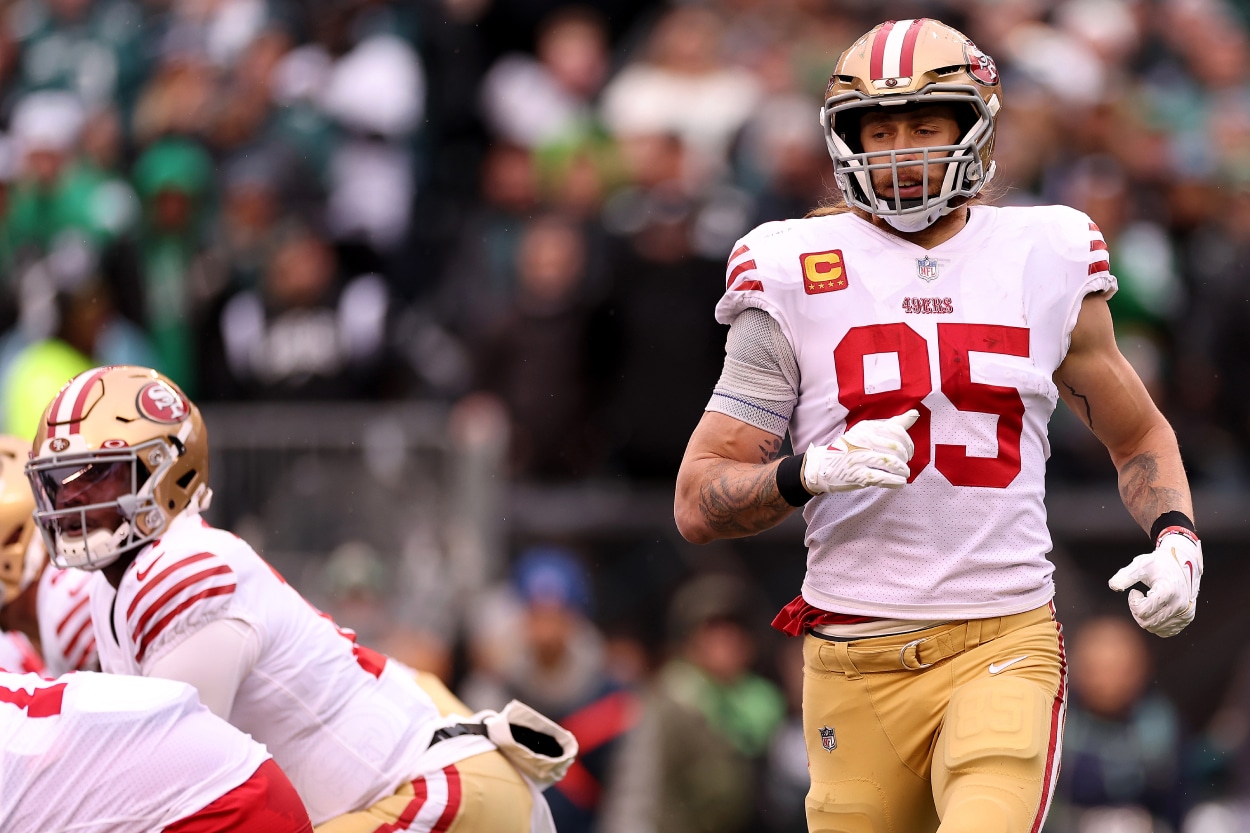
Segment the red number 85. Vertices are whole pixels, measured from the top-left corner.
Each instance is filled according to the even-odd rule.
[[[1029,329],[997,325],[942,323],[937,324],[941,392],[959,410],[997,415],[997,455],[993,457],[968,456],[966,446],[938,443],[932,451],[934,466],[952,485],[1006,488],[1021,471],[1020,444],[1025,406],[1016,388],[972,382],[968,353],[985,352],[1025,357],[1029,355]],[[909,432],[916,447],[910,466],[912,481],[931,462],[931,413],[921,400],[932,392],[929,345],[922,336],[903,323],[853,327],[833,351],[839,386],[839,401],[848,411],[847,428],[864,419],[886,419],[915,407],[921,415]],[[869,393],[865,391],[864,356],[888,352],[898,356],[901,384],[897,390]]]

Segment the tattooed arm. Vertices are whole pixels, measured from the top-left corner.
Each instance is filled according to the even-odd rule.
[[[690,542],[701,543],[724,538],[749,536],[776,525],[795,510],[778,494],[775,471],[782,442],[778,436],[718,412],[706,411],[696,428],[687,447],[677,478],[674,513],[679,531]]]
[[[1070,351],[1053,378],[1065,403],[1086,423],[1107,448],[1119,474],[1119,489],[1123,502],[1136,522],[1147,532],[1158,515],[1173,509],[1193,518],[1190,492],[1174,432],[1155,405],[1139,377],[1120,352],[1115,341],[1111,317],[1103,295],[1087,295],[1072,334]]]

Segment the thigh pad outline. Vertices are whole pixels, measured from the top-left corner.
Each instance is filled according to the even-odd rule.
[[[1035,761],[1043,765],[1049,743],[1052,700],[1035,683],[1007,676],[994,679],[981,680],[959,687],[952,696],[941,735],[942,762],[947,769],[954,771],[972,768],[992,759],[1010,759],[1025,765]]]

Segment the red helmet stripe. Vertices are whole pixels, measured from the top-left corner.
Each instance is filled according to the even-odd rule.
[[[886,44],[890,33],[896,24],[893,20],[883,23],[874,38],[871,52],[870,75],[873,80],[883,78],[883,68]]]
[[[105,373],[108,368],[98,368],[78,375],[64,387],[48,412],[48,420],[51,425],[50,437],[65,436],[77,432],[79,422],[86,407],[87,397],[93,383]]]
[[[93,372],[79,391],[70,417],[69,433],[77,433],[86,407],[90,391],[95,382],[107,372],[107,368],[100,368]]]
[[[901,49],[899,76],[904,77],[910,77],[913,72],[915,47],[919,37],[921,29],[926,21],[923,17],[912,21],[905,33]]]
[[[53,428],[48,436],[57,436],[57,414],[65,397],[68,390],[73,385],[73,379],[70,382],[66,383],[58,393],[47,413],[47,421]]]

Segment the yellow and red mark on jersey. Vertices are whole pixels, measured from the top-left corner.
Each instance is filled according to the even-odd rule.
[[[841,250],[833,250],[824,252],[802,254],[800,258],[803,271],[805,293],[810,295],[842,290],[848,286],[845,264]]]

